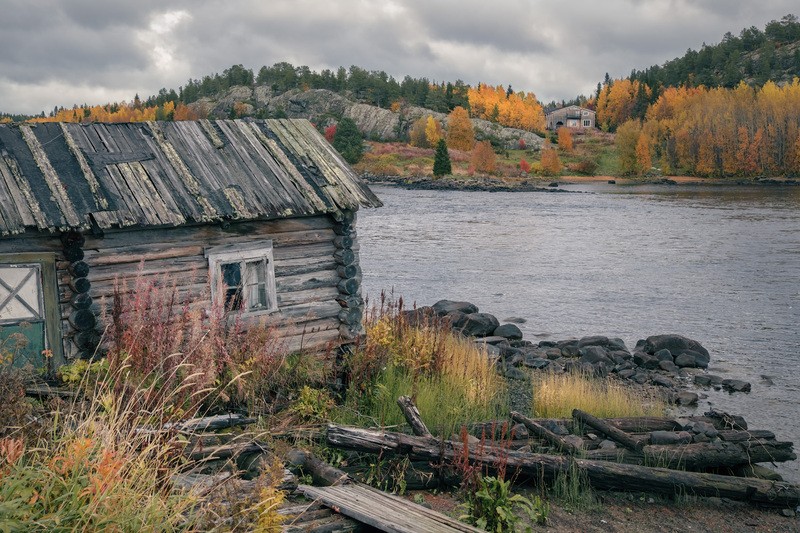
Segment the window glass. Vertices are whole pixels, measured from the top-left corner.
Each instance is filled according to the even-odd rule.
[[[238,263],[224,263],[220,265],[222,280],[225,286],[225,308],[235,310],[241,309],[242,303],[242,286],[241,265]]]

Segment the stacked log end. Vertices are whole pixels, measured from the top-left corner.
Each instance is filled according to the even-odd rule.
[[[340,280],[337,286],[339,293],[337,300],[342,308],[339,314],[341,338],[347,342],[355,342],[364,332],[363,326],[364,302],[361,287],[362,274],[358,263],[358,246],[355,226],[356,222],[356,213],[352,211],[344,211],[334,226],[335,237],[334,242],[335,247],[334,258],[337,264],[337,270]]]
[[[93,358],[100,341],[100,336],[96,330],[97,322],[93,307],[93,301],[90,294],[91,284],[88,277],[90,267],[84,260],[84,250],[85,238],[80,232],[70,231],[62,234],[61,238],[64,259],[67,263],[66,270],[70,292],[66,312],[70,331],[67,335],[73,345],[65,352],[73,358],[88,359]]]

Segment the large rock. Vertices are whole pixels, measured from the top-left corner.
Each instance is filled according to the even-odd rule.
[[[581,356],[580,361],[595,364],[601,362],[605,363],[610,366],[614,363],[608,358],[607,353],[601,346],[592,345],[584,347],[579,350]]]
[[[609,339],[604,336],[588,336],[580,339],[577,344],[579,348],[590,346],[607,346],[609,343]]]
[[[433,308],[429,306],[423,306],[415,309],[407,310],[400,312],[401,316],[405,321],[408,324],[413,327],[419,327],[429,325],[433,322],[435,315]]]
[[[477,306],[469,302],[461,301],[441,300],[432,305],[432,307],[438,316],[442,316],[447,315],[455,311],[456,311],[466,314],[477,313],[479,310]]]
[[[460,313],[458,322],[453,322],[452,326],[454,330],[467,336],[480,337],[490,336],[499,325],[498,319],[493,315],[486,313],[474,313],[466,314]]]
[[[498,336],[506,338],[510,340],[518,340],[522,339],[522,333],[519,327],[513,324],[503,324],[495,329],[493,333],[494,336]]]
[[[668,334],[664,335],[659,335],[648,337],[645,341],[642,350],[650,354],[655,354],[658,350],[666,349],[670,351],[672,355],[676,357],[680,354],[688,350],[700,353],[708,357],[709,353],[699,342],[676,334]]]

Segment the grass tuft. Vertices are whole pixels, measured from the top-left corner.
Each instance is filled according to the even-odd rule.
[[[579,372],[561,374],[549,373],[536,374],[533,379],[533,403],[532,410],[538,418],[571,418],[573,409],[580,409],[600,418],[651,416],[662,416],[666,407],[659,399],[646,397],[643,392],[630,389],[609,379],[598,379]]]

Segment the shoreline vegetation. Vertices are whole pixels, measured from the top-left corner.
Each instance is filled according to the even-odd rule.
[[[682,389],[681,380],[700,386],[710,357],[698,342],[675,335],[650,336],[630,352],[621,340],[597,336],[561,341],[527,342],[513,323],[504,324],[468,302],[439,301],[431,307],[409,308],[382,295],[365,316],[367,335],[334,365],[334,358],[287,351],[271,329],[255,327],[244,332],[218,308],[209,321],[197,313],[184,314],[167,277],[160,283],[142,282],[115,299],[115,329],[106,340],[107,358],[78,362],[61,369],[62,387],[31,390],[19,372],[2,368],[0,417],[0,527],[10,531],[133,530],[178,531],[300,531],[313,522],[351,520],[303,498],[294,490],[312,482],[314,471],[284,471],[301,447],[358,481],[478,525],[503,522],[499,531],[514,531],[516,526],[561,531],[600,531],[610,524],[622,531],[650,530],[667,521],[672,529],[719,530],[732,517],[775,531],[797,526],[793,508],[764,510],[724,498],[701,498],[685,492],[654,494],[642,487],[623,493],[592,488],[581,467],[649,472],[652,468],[597,459],[604,454],[649,454],[657,446],[674,446],[681,463],[689,447],[719,446],[736,454],[771,447],[792,459],[791,443],[781,443],[768,431],[745,431],[742,417],[712,414],[694,419],[665,419],[667,404],[693,405],[698,395]],[[331,444],[331,425],[390,438],[403,432],[413,442],[435,443],[434,461],[401,454],[352,452]],[[613,429],[587,431],[584,413],[572,423],[577,408],[600,418],[633,417],[624,431],[640,440],[628,451]],[[509,462],[538,458],[545,464],[562,465],[554,480],[523,482]],[[800,487],[780,482],[686,472],[693,480],[779,487],[790,502]],[[545,441],[505,435],[511,423],[537,416],[548,427]],[[572,458],[545,453],[555,431],[555,441],[590,457],[572,470]],[[422,430],[396,408],[400,396],[409,397]],[[670,431],[637,432],[638,420],[669,424]],[[434,469],[441,445],[462,451]],[[430,436],[414,441],[409,432],[428,432]],[[655,467],[672,463],[660,455]],[[766,475],[759,469],[742,473]]]

